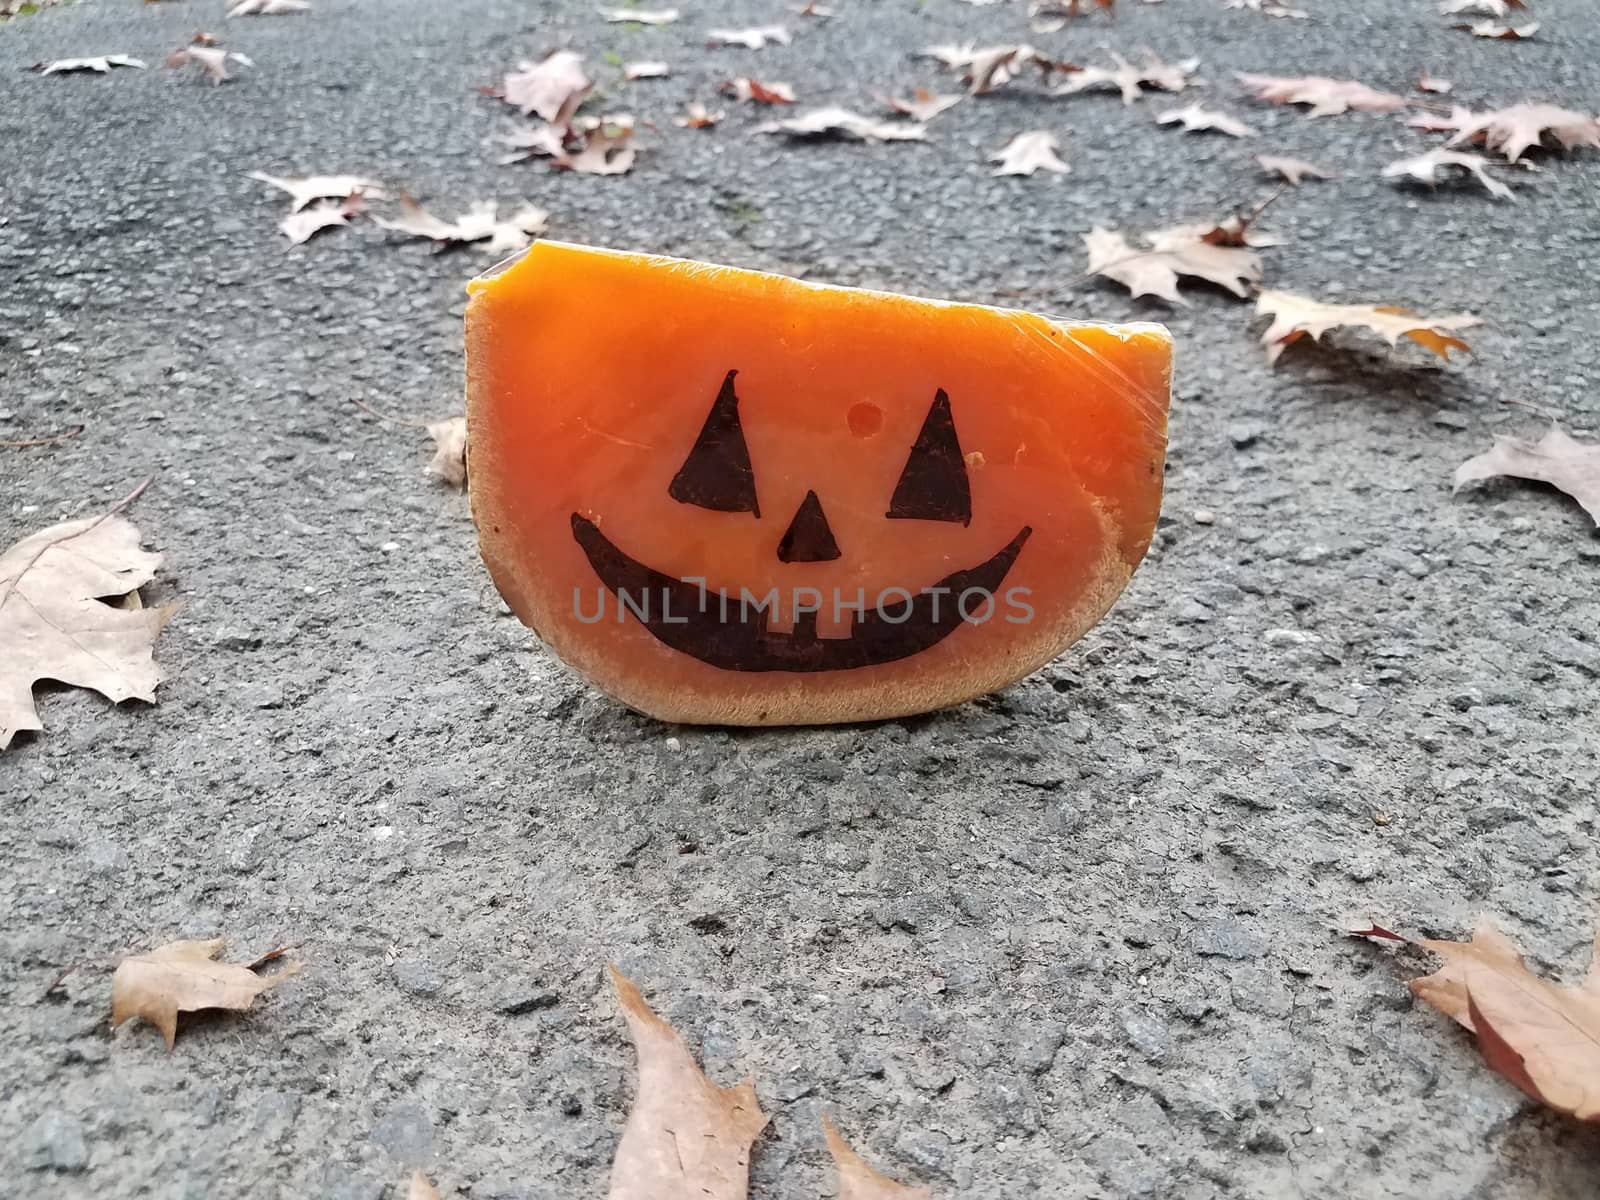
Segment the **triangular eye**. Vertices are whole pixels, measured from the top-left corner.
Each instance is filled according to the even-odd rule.
[[[733,381],[738,371],[730,370],[690,452],[669,486],[669,494],[678,501],[718,511],[751,513],[760,516],[749,451],[742,431]]]
[[[972,514],[970,490],[965,461],[958,439],[947,393],[940,388],[925,420],[897,484],[886,517],[893,519],[932,520],[970,524]]]

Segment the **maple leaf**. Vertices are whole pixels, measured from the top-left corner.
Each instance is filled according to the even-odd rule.
[[[110,72],[115,67],[145,69],[147,64],[141,60],[122,54],[60,59],[36,64],[30,69],[42,75],[60,74],[86,71],[104,74]]]
[[[916,87],[911,99],[905,100],[880,94],[875,97],[894,113],[911,117],[918,122],[926,122],[960,102],[963,97],[958,94],[946,94],[936,93],[921,87]]]
[[[1448,94],[1454,89],[1451,81],[1433,76],[1425,68],[1421,73],[1417,85],[1418,90],[1435,94]]]
[[[309,11],[311,7],[309,0],[237,0],[225,15],[230,18],[248,15],[284,15]]]
[[[1509,476],[1546,483],[1573,497],[1600,527],[1600,444],[1580,442],[1557,427],[1551,429],[1537,443],[1511,437],[1497,437],[1491,449],[1463,463],[1454,474],[1454,488],[1457,492],[1468,483],[1500,476]]]
[[[1261,168],[1269,173],[1278,175],[1291,185],[1297,186],[1306,178],[1330,179],[1338,177],[1316,165],[1306,161],[1294,158],[1266,155],[1255,155],[1255,160]]]
[[[1563,150],[1583,147],[1600,148],[1600,119],[1545,103],[1524,103],[1477,114],[1460,106],[1454,106],[1449,117],[1426,115],[1410,119],[1409,126],[1434,131],[1455,131],[1446,144],[1451,147],[1467,142],[1480,144],[1515,163],[1531,148],[1545,146],[1547,137]]]
[[[1394,347],[1403,336],[1447,360],[1451,348],[1471,352],[1468,344],[1452,332],[1481,324],[1480,318],[1469,315],[1453,315],[1440,318],[1424,317],[1401,307],[1324,303],[1292,293],[1268,290],[1261,293],[1257,300],[1256,315],[1271,315],[1273,320],[1261,338],[1269,363],[1275,363],[1285,347],[1307,336],[1318,341],[1325,332],[1342,327],[1362,327],[1377,333]]]
[[[425,424],[425,429],[435,445],[435,453],[425,469],[425,473],[435,476],[451,486],[461,488],[467,484],[467,427],[464,415]]]
[[[1053,95],[1069,95],[1109,86],[1119,90],[1125,104],[1131,104],[1141,99],[1145,87],[1176,93],[1187,89],[1200,60],[1193,58],[1168,65],[1149,53],[1141,65],[1131,64],[1113,51],[1111,55],[1116,65],[1112,68],[1096,67],[1070,68],[1066,80],[1055,88]]]
[[[1358,82],[1336,80],[1323,77],[1274,77],[1235,72],[1235,76],[1257,99],[1276,104],[1302,104],[1311,106],[1308,116],[1317,117],[1341,114],[1350,110],[1374,112],[1392,112],[1404,107],[1407,101],[1401,96],[1376,90]]]
[[[1185,131],[1194,132],[1213,130],[1238,138],[1257,137],[1257,131],[1237,119],[1222,113],[1206,109],[1200,103],[1196,102],[1183,108],[1167,110],[1157,115],[1156,122],[1163,125],[1181,122]]]
[[[600,14],[605,21],[613,23],[636,23],[653,26],[663,26],[677,21],[681,15],[679,9],[647,10],[625,8],[601,9]]]
[[[224,938],[209,940],[178,941],[123,960],[112,975],[112,1028],[134,1017],[142,1017],[159,1028],[170,1051],[175,1044],[178,1013],[218,1008],[248,1010],[256,996],[298,973],[302,965],[290,962],[273,975],[257,975],[250,965],[214,961],[224,946]]]
[[[679,1197],[702,1200],[746,1200],[750,1148],[770,1119],[760,1109],[751,1079],[726,1090],[715,1085],[703,1074],[681,1037],[649,1007],[638,988],[612,966],[611,977],[636,1050],[639,1077],[638,1090],[613,1161],[608,1200],[662,1200]]]
[[[317,175],[300,178],[276,177],[263,172],[253,171],[247,173],[247,177],[263,182],[291,194],[292,211],[298,211],[320,198],[343,199],[359,193],[369,199],[385,199],[386,194],[382,186],[375,181],[354,175]]]
[[[725,113],[720,110],[714,112],[707,109],[703,103],[695,101],[688,104],[685,115],[674,118],[674,123],[684,128],[703,129],[713,128],[724,119]]]
[[[1260,256],[1244,246],[1221,245],[1205,240],[1197,226],[1182,226],[1143,235],[1148,247],[1135,248],[1122,233],[1097,227],[1082,238],[1089,255],[1088,274],[1107,277],[1126,286],[1134,297],[1149,295],[1177,304],[1188,304],[1178,293],[1178,279],[1185,276],[1206,279],[1244,299],[1261,278]]]
[[[758,132],[787,134],[792,137],[817,138],[846,136],[869,141],[925,141],[925,127],[921,124],[875,120],[839,107],[827,107],[810,110],[794,117],[758,126]]]
[[[1459,167],[1469,172],[1496,198],[1514,199],[1513,191],[1506,184],[1491,177],[1487,172],[1488,160],[1441,147],[1418,156],[1394,161],[1383,167],[1382,174],[1384,178],[1408,178],[1433,186],[1439,182],[1439,170],[1445,167]]]
[[[1233,10],[1248,10],[1257,12],[1269,17],[1304,20],[1309,18],[1310,14],[1303,10],[1292,7],[1280,0],[1228,0],[1223,8]]]
[[[216,46],[195,42],[170,54],[164,61],[166,68],[178,68],[191,63],[199,67],[202,74],[211,79],[214,85],[219,85],[234,78],[227,69],[229,61],[247,67],[254,67],[253,61],[243,53],[227,50]]]
[[[720,92],[742,102],[749,102],[770,105],[795,103],[795,95],[791,85],[783,82],[765,83],[746,77],[737,77],[721,85]]]
[[[990,157],[990,161],[999,164],[991,174],[997,176],[1032,175],[1041,168],[1057,174],[1068,174],[1072,168],[1058,157],[1059,142],[1055,135],[1045,130],[1035,130],[1019,133],[1012,137],[1001,150]]]
[[[925,1188],[914,1188],[899,1184],[876,1171],[844,1140],[828,1117],[824,1114],[822,1121],[827,1146],[839,1177],[838,1200],[931,1200],[932,1192]]]
[[[1536,34],[1540,27],[1539,23],[1533,22],[1520,26],[1513,26],[1486,20],[1481,22],[1457,24],[1456,29],[1467,31],[1480,38],[1504,40],[1529,40]]]
[[[707,32],[708,43],[714,47],[737,45],[753,50],[763,49],[768,43],[790,44],[792,39],[786,27],[778,24],[740,29],[714,29]]]
[[[322,230],[330,227],[348,225],[349,218],[365,211],[365,205],[361,193],[357,192],[342,200],[321,200],[303,209],[296,209],[280,223],[279,227],[292,244],[302,244]]]
[[[624,64],[624,78],[629,81],[633,81],[651,78],[661,78],[670,76],[671,70],[669,63],[658,61],[638,61]]]
[[[497,217],[498,204],[493,201],[478,201],[462,216],[449,223],[427,212],[409,195],[402,193],[399,198],[401,217],[396,221],[374,216],[373,221],[383,228],[434,241],[444,246],[487,240],[486,247],[491,253],[504,254],[525,248],[546,227],[548,216],[546,211],[530,204],[526,205],[511,217],[503,219]]]
[[[137,589],[153,579],[162,556],[141,550],[139,530],[114,510],[104,515],[55,524],[26,537],[0,555],[0,664],[0,750],[5,750],[17,732],[42,730],[31,689],[38,680],[48,679],[98,691],[114,703],[136,698],[153,703],[162,676],[153,659],[154,641],[178,605],[150,609],[101,603],[107,597],[137,597]]]
[[[1409,981],[1412,993],[1477,1035],[1487,1065],[1538,1101],[1583,1120],[1600,1119],[1600,969],[1594,964],[1583,982],[1574,988],[1554,984],[1530,972],[1517,948],[1492,925],[1481,921],[1467,942],[1420,938],[1413,942],[1444,958],[1446,964],[1433,974]]]
[[[557,50],[537,64],[525,61],[505,76],[500,92],[502,99],[526,115],[534,114],[548,122],[566,125],[593,86],[584,72],[582,56],[570,50]]]

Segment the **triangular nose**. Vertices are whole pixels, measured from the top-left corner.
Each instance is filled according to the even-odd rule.
[[[828,561],[840,558],[841,554],[814,489],[808,492],[780,542],[777,553],[780,560],[786,563]]]

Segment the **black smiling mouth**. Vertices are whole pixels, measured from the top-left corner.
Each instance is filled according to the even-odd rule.
[[[942,641],[967,620],[960,609],[973,613],[982,606],[957,604],[964,593],[979,592],[998,599],[999,590],[1032,531],[1024,525],[1008,544],[979,565],[950,573],[904,602],[899,591],[886,608],[870,605],[855,613],[850,635],[842,638],[818,638],[815,611],[798,613],[792,633],[769,632],[767,612],[728,595],[654,570],[623,552],[590,520],[575,512],[571,519],[573,534],[601,581],[622,604],[629,597],[636,606],[629,609],[658,641],[709,665],[732,671],[799,673],[856,669],[911,657]]]

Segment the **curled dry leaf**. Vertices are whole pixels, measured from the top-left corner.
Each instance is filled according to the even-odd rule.
[[[724,119],[725,114],[722,110],[714,111],[708,110],[704,104],[698,101],[689,103],[684,115],[673,119],[676,124],[684,128],[701,129],[713,128]]]
[[[1382,175],[1386,178],[1410,179],[1433,186],[1438,185],[1440,168],[1459,167],[1470,173],[1496,198],[1514,199],[1510,186],[1489,176],[1487,168],[1490,164],[1487,159],[1441,147],[1418,156],[1394,161],[1382,168]]]
[[[636,23],[654,26],[663,26],[677,21],[682,14],[675,8],[654,10],[624,8],[601,9],[600,14],[605,21],[613,23]]]
[[[632,116],[623,114],[596,118],[576,123],[563,153],[553,156],[552,165],[558,169],[596,175],[619,175],[628,172],[636,161],[637,149],[632,143],[634,124]],[[574,151],[570,148],[575,140],[582,144]]]
[[[31,695],[34,683],[47,679],[100,692],[113,702],[138,699],[153,703],[162,676],[153,659],[153,644],[178,605],[146,609],[137,604],[137,589],[153,579],[162,556],[140,549],[140,534],[132,523],[115,513],[51,525],[21,540],[0,555],[0,669],[0,750],[6,749],[17,732],[43,729]],[[104,600],[131,596],[132,602],[114,606]]]
[[[146,63],[130,56],[121,54],[60,59],[48,62],[37,63],[30,69],[44,75],[80,72],[108,73],[115,67],[146,69]]]
[[[1558,427],[1550,430],[1537,443],[1510,437],[1497,437],[1491,449],[1463,463],[1454,474],[1454,487],[1457,492],[1468,483],[1501,476],[1508,476],[1546,483],[1574,497],[1600,528],[1600,444],[1579,442]]]
[[[764,133],[779,133],[798,138],[815,138],[846,137],[869,141],[923,141],[926,135],[925,126],[912,123],[874,120],[840,107],[828,107],[809,110],[794,117],[761,125],[757,131]]]
[[[795,95],[791,85],[784,82],[765,83],[748,77],[738,77],[724,83],[720,89],[721,93],[732,97],[739,101],[771,105],[795,103]]]
[[[876,1171],[843,1139],[828,1116],[823,1116],[822,1121],[826,1142],[839,1178],[838,1200],[931,1200],[932,1193],[929,1189],[904,1186]]]
[[[310,11],[311,7],[309,0],[237,0],[226,13],[229,18],[250,15],[285,15]]]
[[[1257,131],[1237,119],[1226,114],[1205,109],[1198,101],[1180,109],[1173,109],[1162,112],[1156,118],[1157,123],[1162,125],[1181,123],[1186,132],[1216,131],[1238,138],[1257,137]]]
[[[1070,68],[1065,81],[1054,89],[1053,95],[1070,95],[1103,88],[1114,88],[1119,91],[1125,104],[1131,104],[1141,99],[1146,87],[1174,93],[1186,90],[1199,63],[1197,58],[1186,59],[1174,64],[1168,64],[1147,53],[1142,64],[1134,65],[1112,51],[1113,68],[1098,67]]]
[[[1468,942],[1418,938],[1414,943],[1442,957],[1446,964],[1433,974],[1409,981],[1412,993],[1477,1035],[1487,1065],[1535,1099],[1582,1120],[1600,1120],[1600,963],[1593,963],[1583,982],[1575,987],[1557,985],[1529,971],[1520,953],[1507,938],[1486,921],[1480,922]]]
[[[435,453],[425,469],[425,473],[432,475],[457,488],[465,487],[467,480],[467,428],[465,416],[460,416],[426,424],[425,429],[435,445]]]
[[[1259,294],[1256,315],[1270,315],[1273,320],[1261,338],[1269,363],[1275,363],[1287,346],[1307,336],[1318,341],[1324,333],[1337,328],[1360,327],[1378,334],[1394,347],[1403,336],[1447,360],[1451,348],[1470,352],[1470,346],[1453,332],[1482,324],[1478,317],[1462,314],[1438,318],[1424,317],[1401,307],[1322,303],[1290,292],[1268,290]]]
[[[1517,161],[1531,148],[1547,146],[1547,141],[1562,149],[1588,147],[1600,149],[1600,118],[1542,103],[1524,103],[1477,114],[1457,104],[1446,118],[1430,114],[1419,115],[1407,122],[1410,126],[1431,131],[1451,131],[1455,134],[1446,144],[1450,146],[1471,142],[1501,154],[1510,161]]]
[[[498,204],[493,201],[477,201],[467,213],[453,221],[447,222],[430,214],[411,197],[403,193],[399,197],[400,219],[392,220],[374,216],[372,220],[382,228],[431,240],[444,246],[487,240],[485,248],[492,253],[503,254],[523,249],[546,228],[549,213],[529,203],[511,217],[503,219],[497,217]]]
[[[584,72],[582,56],[570,50],[557,50],[536,64],[525,61],[505,76],[500,92],[501,99],[526,115],[536,115],[545,121],[561,125],[567,124],[590,91],[592,84]]]
[[[991,156],[990,161],[999,164],[991,174],[998,176],[1031,175],[1041,169],[1058,174],[1068,174],[1072,168],[1058,157],[1059,142],[1054,134],[1043,130],[1034,130],[1020,133],[1011,138],[1001,150]]]
[[[1260,256],[1245,246],[1220,244],[1205,239],[1203,226],[1181,226],[1144,235],[1146,248],[1135,248],[1122,233],[1097,227],[1082,237],[1089,255],[1088,273],[1109,278],[1126,286],[1134,297],[1149,295],[1177,304],[1187,304],[1177,291],[1180,277],[1192,277],[1207,280],[1244,299],[1261,278]]]
[[[753,50],[763,49],[768,43],[790,44],[792,39],[786,27],[778,24],[740,29],[714,29],[707,32],[708,43],[713,47],[730,46],[740,46]]]
[[[919,87],[914,90],[913,98],[905,100],[880,94],[876,98],[894,113],[911,117],[918,122],[926,122],[960,102],[964,98],[958,94],[941,94]]]
[[[1529,40],[1536,34],[1540,27],[1539,23],[1533,22],[1520,26],[1513,26],[1487,20],[1474,23],[1457,24],[1454,28],[1469,32],[1477,37],[1488,39],[1507,40]]]
[[[626,80],[631,81],[653,78],[662,78],[670,76],[671,70],[669,63],[658,61],[641,61],[624,64],[624,76]]]
[[[248,1010],[256,996],[298,973],[302,965],[291,961],[273,975],[257,975],[248,964],[215,962],[224,945],[224,938],[205,941],[179,941],[122,961],[115,970],[112,983],[112,1028],[116,1028],[132,1017],[142,1017],[160,1029],[170,1051],[175,1042],[178,1013],[214,1009]]]
[[[361,193],[357,192],[341,200],[321,200],[305,208],[295,210],[278,225],[280,229],[292,244],[303,244],[319,232],[330,227],[348,225],[349,218],[365,211],[365,205]]]
[[[171,53],[164,61],[164,67],[178,68],[191,63],[199,68],[202,74],[211,79],[215,86],[235,78],[227,69],[230,61],[246,67],[254,67],[253,61],[244,54],[197,42]]]
[[[415,1169],[410,1179],[407,1192],[407,1200],[441,1200],[440,1194],[421,1169]]]
[[[639,1076],[638,1091],[613,1161],[607,1200],[747,1200],[749,1150],[770,1119],[759,1108],[752,1080],[730,1089],[719,1088],[703,1074],[681,1037],[648,1006],[638,988],[612,967],[611,976],[636,1050]]]
[[[1055,66],[1028,45],[1001,45],[978,48],[969,43],[965,45],[948,44],[929,47],[920,52],[920,56],[934,58],[945,66],[960,71],[972,94],[985,94],[996,90],[1015,78],[1029,65],[1038,65],[1046,75]]]
[[[1302,20],[1308,19],[1310,15],[1307,11],[1292,7],[1281,0],[1227,0],[1224,7],[1231,10],[1247,10],[1257,12],[1269,17]]]
[[[387,194],[376,181],[353,175],[317,175],[300,178],[277,177],[258,171],[251,171],[246,176],[289,193],[292,201],[292,211],[297,211],[319,199],[344,199],[359,193],[367,199],[385,199]]]
[[[1279,105],[1290,104],[1311,106],[1307,116],[1316,117],[1340,114],[1350,110],[1374,112],[1392,112],[1403,108],[1407,102],[1403,97],[1373,89],[1359,82],[1338,80],[1322,77],[1274,77],[1236,72],[1236,77],[1256,99]]]
[[[1266,155],[1255,155],[1255,161],[1265,172],[1279,176],[1291,185],[1297,186],[1307,178],[1330,179],[1338,177],[1315,164],[1295,158]]]

